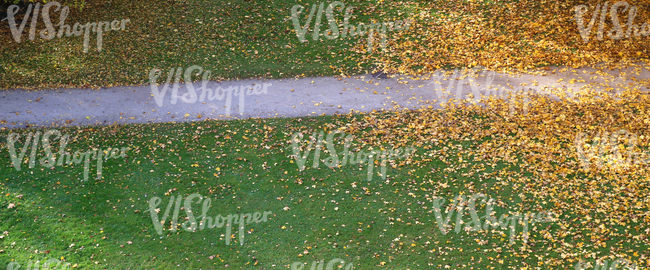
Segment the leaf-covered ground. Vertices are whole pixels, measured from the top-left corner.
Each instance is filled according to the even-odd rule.
[[[204,269],[222,267],[267,269],[286,268],[294,262],[305,262],[341,258],[354,264],[356,269],[569,269],[579,261],[592,262],[625,258],[644,268],[650,265],[648,179],[649,112],[650,96],[635,89],[620,95],[585,91],[574,100],[558,101],[539,96],[531,100],[526,114],[519,104],[511,115],[509,102],[496,99],[485,100],[486,106],[451,104],[443,110],[425,109],[313,118],[263,119],[167,124],[69,128],[60,130],[74,138],[66,147],[70,150],[131,146],[126,158],[105,161],[103,179],[82,182],[83,165],[58,166],[51,170],[37,164],[32,170],[26,157],[19,172],[14,169],[4,140],[0,160],[2,167],[0,217],[4,237],[0,241],[0,264],[58,258],[82,268]],[[162,237],[155,232],[148,209],[151,196],[162,197],[165,206],[171,194],[185,196],[195,192],[214,199],[209,215],[272,211],[269,221],[248,226],[243,246],[233,231],[233,245],[226,246],[223,229],[170,232],[169,218]],[[328,132],[339,129],[356,137],[352,149],[416,147],[415,155],[390,164],[386,181],[376,174],[367,182],[367,165],[348,165],[332,170],[321,163],[328,155],[324,146],[319,168],[312,168],[313,152],[308,157],[305,171],[299,171],[290,144],[292,133]],[[496,201],[495,214],[554,212],[555,220],[530,226],[530,239],[524,244],[520,226],[512,246],[507,231],[495,229],[441,233],[434,216],[433,198],[452,199],[461,194],[469,195],[481,192]],[[583,168],[575,140],[580,132],[585,133],[587,145],[599,134],[623,129],[638,136],[636,146],[622,140],[618,152],[608,147],[591,160],[590,168]],[[476,205],[483,225],[486,204]],[[27,130],[17,130],[22,136],[16,148],[22,147]],[[637,156],[628,163],[607,161]],[[338,140],[335,149],[341,153],[343,140]],[[97,169],[90,164],[91,179]],[[40,146],[37,158],[45,156]],[[596,159],[604,161],[599,169]],[[464,224],[471,219],[466,212]]]
[[[620,6],[617,13],[624,35],[621,39],[612,39],[608,33],[615,28],[611,18],[611,7],[616,1],[539,1],[535,0],[499,1],[482,0],[454,1],[433,1],[406,1],[402,2],[382,1],[384,5],[398,3],[413,11],[410,15],[416,19],[416,24],[399,36],[394,36],[386,53],[378,54],[359,54],[364,60],[359,63],[373,63],[391,72],[417,74],[430,73],[443,67],[462,66],[483,66],[491,69],[509,71],[526,71],[541,66],[564,65],[576,68],[599,64],[626,63],[635,60],[647,61],[650,51],[648,51],[650,40],[647,36],[635,36],[633,31],[630,37],[626,37],[628,29],[628,11]],[[601,39],[599,35],[600,12],[589,32],[589,42],[583,41],[576,20],[575,6],[586,5],[588,9],[583,16],[584,25],[588,27],[596,6],[602,6],[608,3]],[[640,0],[624,1],[630,6],[626,9],[637,8],[633,23],[643,30],[642,24],[650,21],[650,6],[648,1]],[[356,46],[356,52],[363,52],[362,46]]]
[[[296,3],[305,7],[300,23],[304,25],[315,1],[232,1],[228,2],[171,0],[150,2],[117,0],[112,1],[88,1],[83,9],[72,8],[66,24],[131,19],[125,31],[113,31],[103,34],[103,51],[96,52],[96,36],[91,35],[89,53],[83,53],[83,36],[41,39],[37,33],[34,41],[29,41],[30,23],[26,26],[20,44],[14,41],[6,20],[0,24],[0,89],[18,88],[41,89],[60,87],[108,87],[118,85],[139,85],[148,83],[148,72],[154,68],[168,69],[172,67],[197,65],[212,70],[212,80],[229,80],[249,78],[280,78],[309,76],[350,75],[368,72],[377,66],[391,73],[412,74],[428,73],[440,68],[478,65],[501,70],[522,70],[551,65],[588,66],[600,63],[624,63],[647,59],[649,38],[641,36],[613,40],[606,34],[614,27],[608,14],[605,20],[603,40],[598,40],[599,18],[591,30],[589,43],[583,41],[576,23],[574,7],[585,3],[590,7],[583,17],[587,25],[595,8],[606,1],[488,1],[484,0],[462,1],[435,0],[431,1],[344,1],[345,7],[355,7],[350,23],[390,22],[410,18],[415,20],[408,30],[388,32],[388,45],[384,52],[376,39],[372,53],[367,51],[367,36],[327,39],[322,36],[328,27],[324,13],[319,41],[312,40],[315,22],[311,22],[306,34],[307,42],[298,41],[291,18],[291,9]],[[634,24],[641,26],[650,19],[650,7],[646,1],[630,0],[628,4],[638,9]],[[627,13],[618,8],[623,31],[627,31]],[[334,11],[340,30],[343,26],[343,12]],[[54,24],[58,23],[58,12],[51,12]],[[44,28],[41,18],[38,22],[38,32]]]
[[[0,23],[0,82],[0,89],[18,88],[41,89],[60,87],[108,87],[118,85],[140,85],[148,82],[149,71],[154,68],[166,70],[172,67],[198,65],[212,71],[212,80],[232,80],[248,78],[282,78],[300,76],[338,75],[330,66],[344,66],[353,73],[361,73],[368,65],[357,66],[357,62],[351,56],[355,54],[348,49],[359,40],[354,38],[315,41],[311,39],[312,29],[308,34],[309,40],[305,43],[299,42],[290,19],[292,6],[297,2],[288,0],[272,1],[180,1],[176,0],[148,2],[116,0],[112,1],[87,1],[84,10],[71,8],[66,24],[130,19],[125,31],[113,31],[103,34],[103,47],[101,52],[96,51],[96,35],[91,35],[89,53],[83,53],[83,36],[55,38],[51,40],[40,39],[38,32],[33,42],[28,39],[31,20],[26,26],[20,43],[16,43],[6,22]],[[361,1],[350,1],[345,3],[356,7],[352,21],[369,22],[371,18],[382,18],[366,9],[375,9]],[[406,16],[398,16],[399,6],[385,8],[396,15],[390,16],[391,21]],[[58,23],[59,13],[51,11],[53,24]],[[39,17],[37,31],[46,28]],[[310,7],[310,2],[298,3]],[[22,15],[16,18],[21,23]]]
[[[27,149],[19,172],[12,165],[6,138],[12,132],[20,133],[19,152],[30,130],[1,130],[0,160],[0,265],[58,258],[77,268],[108,269],[207,269],[229,267],[240,269],[286,269],[293,263],[341,258],[361,269],[571,269],[580,261],[595,262],[624,258],[646,269],[650,264],[649,228],[650,98],[643,90],[650,82],[636,78],[631,84],[612,86],[604,92],[595,92],[596,82],[569,98],[559,93],[560,100],[537,95],[529,102],[519,96],[514,110],[507,100],[487,99],[482,106],[455,102],[440,110],[424,109],[310,118],[271,119],[67,128],[59,130],[76,138],[67,145],[68,151],[131,146],[126,158],[104,161],[102,179],[94,179],[97,165],[90,163],[90,181],[83,182],[83,163],[47,168],[39,164],[29,169],[31,149]],[[375,52],[367,54],[364,39],[344,39],[298,42],[289,18],[292,1],[191,2],[187,1],[91,1],[82,11],[72,10],[68,23],[130,18],[129,31],[105,33],[102,53],[93,51],[82,53],[82,37],[15,43],[5,22],[0,23],[0,51],[0,88],[100,87],[146,83],[149,69],[200,65],[212,70],[214,80],[353,74],[377,65],[390,72],[420,74],[442,67],[481,65],[492,69],[523,70],[548,65],[627,67],[647,57],[647,37],[596,40],[597,21],[588,44],[583,42],[573,19],[576,1],[349,1],[357,9],[352,21],[361,22],[415,18],[410,30],[391,35],[386,53],[375,42]],[[308,133],[341,130],[356,137],[352,149],[416,147],[415,155],[391,163],[386,181],[375,172],[372,181],[367,181],[367,165],[346,165],[332,170],[323,164],[313,169],[313,152],[307,157],[307,169],[299,171],[289,142],[294,132]],[[496,200],[495,214],[552,212],[556,216],[551,222],[534,224],[526,244],[519,228],[513,245],[506,230],[495,229],[442,233],[434,217],[433,198],[451,198],[480,193]],[[213,199],[209,215],[273,211],[268,221],[247,226],[244,244],[221,228],[171,232],[168,218],[162,237],[156,233],[148,208],[150,197],[162,197],[164,206],[172,194],[186,196],[194,192]],[[639,8],[636,24],[648,21],[650,8],[644,1],[628,1]],[[621,130],[636,136],[609,139]],[[488,206],[479,203],[477,213],[483,214]],[[224,245],[227,237],[234,239],[232,245]],[[594,1],[584,19],[593,13]],[[324,146],[320,159],[328,157]],[[632,77],[639,69],[621,76]],[[38,160],[45,155],[38,147]],[[340,139],[335,150],[344,148]]]

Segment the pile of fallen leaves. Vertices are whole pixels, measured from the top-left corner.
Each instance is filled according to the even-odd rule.
[[[482,66],[496,70],[515,70],[522,71],[541,66],[558,65],[567,65],[575,68],[593,65],[599,63],[627,63],[631,60],[648,59],[650,36],[637,36],[623,37],[617,40],[611,38],[608,34],[614,27],[610,13],[611,7],[616,1],[550,1],[546,0],[500,1],[475,0],[471,1],[451,1],[435,0],[423,2],[416,1],[382,2],[386,5],[392,4],[401,5],[410,11],[410,17],[416,20],[409,30],[393,32],[388,37],[388,45],[386,51],[380,51],[377,44],[373,54],[366,53],[365,43],[361,42],[355,47],[360,63],[374,63],[390,73],[421,74],[452,66]],[[587,43],[582,39],[576,20],[576,6],[587,5],[587,10],[582,17],[585,27],[588,27],[597,5],[603,6],[608,3],[601,39],[599,41],[600,9],[589,32],[589,39]],[[646,0],[631,0],[626,2],[630,8],[637,7],[637,13],[633,23],[643,29],[642,25],[650,20],[650,6]],[[628,29],[628,12],[620,6],[617,10],[619,21],[625,34]]]

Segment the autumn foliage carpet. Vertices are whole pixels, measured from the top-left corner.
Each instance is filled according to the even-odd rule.
[[[78,268],[105,269],[206,269],[230,267],[238,269],[285,269],[295,263],[341,258],[361,269],[571,269],[580,261],[591,262],[624,258],[643,268],[650,266],[650,199],[650,151],[650,96],[642,90],[650,82],[636,78],[633,83],[616,86],[618,91],[595,91],[595,84],[570,98],[559,93],[557,100],[546,96],[516,97],[514,109],[508,100],[486,98],[479,106],[456,101],[441,110],[421,109],[308,118],[235,120],[186,123],[61,128],[62,133],[73,135],[70,151],[116,146],[133,148],[125,159],[105,162],[103,178],[82,182],[82,163],[48,169],[38,165],[31,170],[25,157],[22,171],[14,170],[4,135],[0,139],[0,267],[14,261],[26,265],[30,260],[61,259]],[[390,39],[386,53],[364,54],[365,41],[345,40],[299,43],[288,19],[293,2],[236,1],[231,6],[213,3],[201,8],[195,2],[165,1],[148,4],[138,1],[124,2],[120,9],[111,10],[108,2],[90,3],[83,16],[140,18],[131,31],[105,37],[105,52],[82,54],[80,39],[0,44],[2,88],[90,87],[146,83],[148,69],[193,64],[214,67],[214,79],[353,74],[378,66],[390,72],[421,74],[443,67],[480,65],[499,70],[541,72],[544,65],[631,67],[647,58],[647,38],[583,42],[572,19],[575,1],[350,1],[363,19],[410,15],[418,24]],[[414,155],[390,164],[386,181],[376,175],[368,182],[365,165],[350,165],[333,169],[323,166],[299,171],[291,149],[292,134],[339,130],[356,137],[353,149],[417,147]],[[188,195],[195,192],[214,199],[210,215],[273,210],[269,221],[248,227],[244,244],[219,230],[171,232],[169,220],[162,236],[154,231],[147,200],[156,195],[166,203],[170,195]],[[507,231],[495,229],[442,233],[434,216],[433,199],[483,193],[497,202],[496,215],[547,211],[555,214],[554,221],[532,225],[527,243],[519,229],[511,245]],[[634,135],[609,144],[594,144],[621,130]],[[2,130],[2,134],[20,133],[22,138],[31,130]],[[0,28],[2,40],[11,39],[7,29]],[[637,15],[638,22],[648,21],[648,12]],[[628,1],[648,11],[644,1]],[[477,204],[478,213],[484,213],[486,204]],[[233,238],[233,245],[224,245],[225,237]],[[234,31],[214,31],[226,27]]]
[[[392,112],[289,119],[260,119],[167,124],[67,128],[60,131],[76,138],[69,145],[70,150],[128,146],[133,149],[125,159],[105,162],[103,179],[81,182],[83,164],[29,170],[25,158],[21,172],[14,169],[3,141],[1,155],[0,204],[3,236],[0,240],[0,259],[4,262],[59,258],[83,268],[202,268],[223,267],[272,269],[300,262],[341,258],[354,264],[356,269],[447,269],[569,269],[581,260],[593,263],[624,258],[646,268],[650,263],[648,238],[650,215],[647,195],[650,190],[648,168],[650,135],[648,131],[650,97],[645,93],[630,90],[621,95],[584,92],[572,100],[556,101],[540,95],[531,99],[526,113],[518,106],[513,115],[508,102],[500,99],[484,100],[485,105],[450,104],[443,110],[397,110]],[[223,231],[171,232],[168,219],[162,237],[154,232],[147,201],[157,195],[166,202],[170,195],[188,195],[196,192],[214,199],[210,215],[273,210],[273,217],[258,226],[249,226],[243,246],[233,234],[233,245],[225,246]],[[293,133],[329,132],[337,129],[356,136],[352,149],[416,147],[415,155],[390,163],[386,181],[375,174],[372,181],[367,181],[365,165],[348,165],[333,170],[323,165],[310,169],[313,154],[308,157],[308,169],[299,172],[290,145]],[[527,243],[519,228],[512,244],[506,230],[488,230],[441,233],[434,217],[433,199],[475,194],[480,192],[497,201],[496,214],[553,212],[554,221],[532,225]],[[619,146],[604,147],[597,155],[588,157],[590,166],[584,167],[576,139],[581,132],[585,133],[584,149],[601,134],[612,134],[620,129],[638,135],[636,144],[621,139]],[[484,213],[486,205],[477,203],[478,213]],[[16,130],[24,138],[28,130]],[[334,146],[341,151],[341,141]],[[453,217],[450,227],[458,223]]]
[[[649,37],[633,37],[614,40],[606,36],[613,27],[608,15],[604,28],[605,38],[597,41],[599,18],[590,32],[590,41],[585,43],[581,37],[575,19],[575,5],[584,4],[590,7],[583,17],[587,25],[596,5],[607,1],[489,1],[485,0],[457,1],[436,0],[430,1],[346,1],[344,5],[355,7],[350,22],[354,24],[401,20],[409,18],[414,20],[408,30],[389,32],[386,50],[381,49],[379,40],[375,41],[372,53],[367,51],[367,36],[312,40],[303,43],[298,40],[291,18],[291,7],[298,3],[306,8],[300,22],[304,25],[314,1],[231,1],[226,4],[210,1],[189,1],[173,0],[149,2],[116,0],[112,1],[88,1],[83,9],[72,8],[66,23],[71,24],[130,18],[131,22],[125,31],[106,33],[103,38],[103,49],[100,53],[92,45],[89,53],[83,53],[83,36],[57,38],[45,40],[38,37],[33,41],[28,40],[29,24],[25,28],[21,43],[15,43],[6,22],[0,23],[0,61],[0,89],[22,88],[29,89],[44,89],[58,87],[103,87],[147,84],[149,71],[154,68],[167,69],[172,67],[197,65],[212,70],[212,80],[229,80],[251,78],[277,78],[360,74],[380,69],[390,73],[409,74],[425,74],[443,68],[483,66],[493,70],[526,71],[540,66],[565,65],[575,68],[600,64],[623,64],[648,60]],[[640,26],[650,19],[650,7],[646,1],[630,0],[627,4],[639,8],[634,23]],[[343,24],[343,11],[335,13],[340,30]],[[626,24],[627,12],[619,11],[621,24]],[[315,23],[311,22],[306,35],[311,37]],[[40,19],[36,30],[45,29]],[[52,13],[56,25],[59,13]],[[328,28],[323,25],[320,35]],[[89,43],[96,44],[94,36]]]

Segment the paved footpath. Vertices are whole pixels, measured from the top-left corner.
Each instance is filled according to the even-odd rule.
[[[437,73],[431,78],[415,78],[404,76],[389,78],[376,78],[372,75],[345,77],[327,77],[271,80],[250,80],[221,82],[209,81],[206,86],[211,89],[220,88],[221,100],[216,93],[211,101],[209,93],[202,101],[183,102],[182,97],[188,91],[186,83],[179,84],[176,104],[172,104],[171,85],[164,96],[160,96],[161,107],[157,102],[151,86],[115,87],[97,90],[79,89],[59,89],[39,91],[13,90],[0,90],[0,130],[44,126],[51,127],[165,122],[198,121],[206,119],[229,119],[308,116],[342,114],[352,111],[368,112],[374,110],[390,109],[398,105],[405,108],[440,107],[438,103],[449,98],[458,97],[472,99],[470,94],[493,95],[505,97],[505,93],[515,90],[533,91],[529,88],[535,80],[540,85],[577,93],[584,86],[590,83],[599,85],[601,89],[607,85],[618,91],[635,84],[636,79],[650,79],[650,66],[644,66],[642,71],[623,70],[629,74],[636,73],[626,80],[621,78],[621,71],[611,71],[604,77],[595,74],[592,68],[573,69],[551,68],[548,75],[525,75],[517,76],[500,73],[483,71],[464,77],[460,71],[449,70],[447,76]],[[230,87],[253,88],[241,96],[236,93],[229,99],[226,89]],[[198,99],[202,92],[200,81],[192,84],[196,90]],[[260,88],[266,83],[266,93]],[[163,89],[162,84],[156,91]]]

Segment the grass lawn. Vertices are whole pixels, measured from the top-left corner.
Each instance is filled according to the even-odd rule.
[[[350,48],[364,40],[357,37],[340,38],[331,40],[321,37],[320,41],[312,40],[313,21],[307,35],[308,41],[302,44],[296,36],[290,16],[292,6],[297,3],[309,8],[304,13],[308,13],[314,1],[300,2],[283,0],[275,1],[168,1],[144,2],[119,0],[115,1],[87,1],[87,6],[82,10],[71,8],[66,24],[131,19],[124,31],[113,31],[103,34],[103,51],[97,52],[96,35],[91,34],[88,53],[83,52],[83,35],[45,40],[37,35],[33,42],[28,39],[29,22],[24,31],[21,42],[16,43],[6,22],[0,23],[0,39],[7,41],[0,44],[0,77],[0,90],[17,87],[30,88],[41,88],[64,86],[91,87],[108,87],[114,85],[137,85],[147,83],[149,71],[154,68],[168,70],[172,67],[198,65],[212,70],[212,80],[225,80],[249,78],[282,78],[298,76],[320,76],[341,74],[331,66],[342,67],[350,73],[366,72],[370,67],[369,63],[359,66]],[[391,21],[407,18],[404,7],[393,5],[370,5],[363,1],[346,1],[346,7],[353,5],[356,9],[350,21],[369,23],[370,19]],[[54,25],[58,22],[59,12],[50,11]],[[321,35],[327,27],[327,20],[323,13]],[[38,30],[46,28],[40,20]],[[343,18],[342,12],[335,12],[337,17]],[[306,23],[306,18],[301,18],[300,24]],[[22,16],[17,19],[21,23]]]
[[[601,170],[584,171],[578,160],[574,144],[577,130],[585,130],[624,129],[643,136],[634,153],[647,152],[647,95],[636,95],[637,104],[611,99],[582,103],[556,103],[540,98],[531,105],[529,115],[508,116],[508,104],[492,100],[488,108],[458,106],[440,110],[425,110],[310,118],[207,121],[191,123],[68,128],[59,130],[71,136],[67,151],[129,147],[126,157],[104,161],[102,180],[94,179],[97,168],[91,161],[89,180],[83,183],[83,163],[46,168],[37,163],[29,169],[29,146],[19,172],[13,166],[5,140],[0,143],[0,210],[1,229],[0,265],[16,262],[25,267],[29,261],[57,258],[79,268],[106,269],[210,269],[228,266],[237,269],[287,269],[295,262],[306,263],[305,270],[315,261],[341,258],[358,269],[569,269],[580,260],[595,263],[597,259],[623,257],[645,268],[648,264],[648,169],[639,165],[628,171],[606,166]],[[329,155],[321,151],[321,165],[313,169],[314,152],[308,155],[305,170],[299,171],[290,143],[292,134],[339,130],[355,136],[351,151],[373,147],[416,147],[415,154],[397,160],[388,167],[386,180],[379,177],[377,167],[371,181],[367,181],[367,165],[358,164],[332,169],[322,163]],[[445,208],[455,196],[482,193],[495,200],[495,215],[549,211],[556,214],[553,221],[531,225],[529,242],[524,244],[521,226],[516,227],[513,245],[509,241],[509,229],[468,230],[454,231],[458,215],[450,216],[451,231],[443,235],[437,221],[433,198],[446,198]],[[198,193],[213,200],[208,216],[272,211],[265,222],[247,224],[243,244],[235,228],[229,237],[223,228],[171,232],[171,218],[167,218],[162,236],[157,234],[149,210],[149,201],[154,195],[161,198],[159,218],[163,215],[170,197]],[[487,205],[477,200],[476,207],[483,227]],[[15,151],[22,149],[28,130],[17,130],[21,135]],[[201,205],[194,200],[194,216],[201,216]],[[341,152],[344,140],[335,140],[335,151]],[[462,217],[464,224],[473,220],[467,210]],[[186,213],[181,209],[179,222],[185,222]],[[43,147],[39,146],[37,159],[44,157]],[[54,150],[59,148],[58,140],[52,139]],[[225,244],[225,236],[233,239],[229,246]]]

